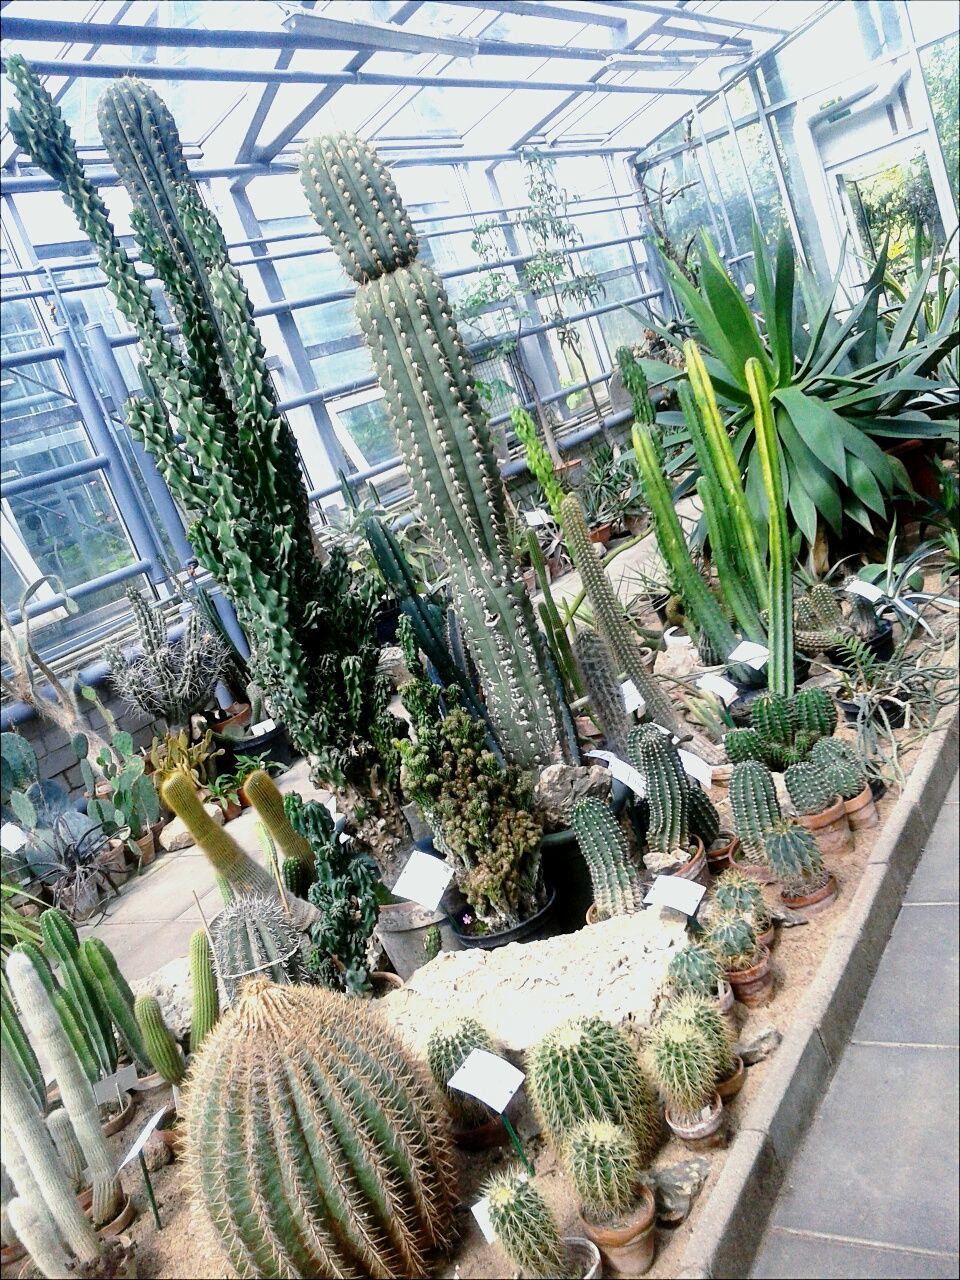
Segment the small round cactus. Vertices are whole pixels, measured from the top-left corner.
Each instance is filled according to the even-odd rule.
[[[444,1093],[449,1110],[460,1128],[467,1129],[481,1126],[491,1120],[491,1112],[482,1102],[458,1090],[449,1088],[447,1083],[476,1048],[492,1053],[496,1051],[490,1036],[479,1022],[472,1018],[466,1017],[437,1027],[430,1035],[427,1046],[427,1061],[434,1080]]]
[[[727,1079],[734,1072],[736,1065],[733,1050],[733,1041],[726,1022],[716,1000],[691,993],[687,993],[675,999],[669,1006],[665,1021],[697,1027],[712,1050],[717,1066],[717,1082]]]
[[[720,915],[712,924],[707,935],[707,944],[714,953],[723,969],[728,972],[732,971],[736,972],[751,968],[757,962],[758,946],[754,929],[744,917],[732,915]]]
[[[774,744],[787,747],[791,745],[797,728],[797,717],[793,699],[777,693],[766,693],[755,699],[751,708],[751,723],[765,744]]]
[[[718,1074],[716,1053],[699,1027],[691,1023],[673,1020],[668,1017],[652,1031],[649,1043],[649,1053],[653,1075],[671,1113],[676,1120],[684,1120],[697,1116],[713,1095]]]
[[[789,819],[779,821],[766,835],[765,846],[767,860],[777,878],[792,896],[807,892],[825,882],[825,871],[818,844],[812,832]]]
[[[261,894],[248,894],[236,898],[216,917],[211,927],[215,965],[229,1002],[235,1000],[243,984],[254,977],[268,977],[277,982],[299,983],[305,980],[301,951],[302,936],[285,914],[278,897]]]
[[[724,735],[723,743],[729,762],[735,765],[748,760],[763,761],[765,756],[764,744],[759,734],[752,728],[739,728],[732,730]]]
[[[689,992],[710,998],[716,998],[723,975],[715,954],[705,946],[695,943],[688,943],[676,953],[669,963],[667,970],[667,980],[672,992],[677,995]]]
[[[825,689],[815,686],[798,691],[794,699],[798,736],[801,731],[809,731],[819,738],[829,738],[835,733],[838,721],[838,705]]]
[[[640,1156],[634,1140],[625,1128],[607,1121],[589,1120],[579,1125],[571,1132],[568,1144],[568,1159],[572,1180],[580,1200],[584,1216],[598,1224],[614,1221],[626,1214],[636,1197],[636,1185],[641,1167]]]
[[[851,800],[862,793],[867,784],[867,779],[861,759],[849,744],[838,738],[823,738],[814,744],[810,754],[810,761],[823,771],[831,787],[846,800]]]
[[[713,901],[719,914],[733,914],[747,918],[757,934],[765,933],[770,926],[771,918],[759,883],[735,868],[728,868],[713,885]]]
[[[837,793],[831,786],[829,775],[813,763],[806,761],[791,765],[785,772],[784,779],[787,791],[798,814],[805,816],[817,815],[832,807],[837,800]]]
[[[490,1220],[499,1243],[515,1265],[528,1276],[551,1280],[557,1280],[565,1274],[562,1241],[554,1218],[544,1198],[525,1172],[517,1165],[490,1178],[482,1190],[488,1199]]]

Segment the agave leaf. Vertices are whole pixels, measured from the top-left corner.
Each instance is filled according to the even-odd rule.
[[[723,331],[725,340],[732,351],[734,362],[729,369],[738,383],[743,375],[743,369],[748,359],[756,357],[771,381],[774,372],[771,359],[761,339],[756,321],[741,292],[729,275],[709,237],[704,235],[704,255],[700,269],[701,286]]]
[[[838,432],[839,416],[821,401],[806,394],[797,387],[779,388],[774,397],[784,407],[799,434],[810,450],[826,464],[841,480],[845,480],[847,473],[846,460],[842,437]]]
[[[787,385],[793,380],[795,360],[794,345],[794,310],[796,257],[787,229],[782,226],[777,248],[774,299],[775,333],[773,350],[776,358],[779,385]]]
[[[803,441],[782,405],[775,413],[778,434],[785,452],[795,466],[795,473],[820,514],[837,534],[841,532],[843,517],[843,504],[839,494],[837,478],[809,448]]]

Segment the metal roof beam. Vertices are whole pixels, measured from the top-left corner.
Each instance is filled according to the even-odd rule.
[[[722,18],[713,14],[689,9],[680,9],[675,6],[659,3],[652,3],[645,0],[620,0],[620,4],[630,10],[649,13],[672,19],[681,19],[710,24],[716,27],[738,30],[764,32],[781,36],[787,34],[787,30],[780,27],[735,19]]]
[[[625,30],[627,23],[627,17],[592,7],[570,8],[560,4],[547,3],[546,0],[477,0],[477,7],[484,9],[509,15],[528,16],[575,23],[581,26],[588,25],[598,25],[621,31]]]

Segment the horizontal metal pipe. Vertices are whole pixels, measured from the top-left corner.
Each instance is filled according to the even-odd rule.
[[[26,615],[32,618],[62,607],[66,598],[81,600],[99,591],[149,571],[151,567],[150,561],[141,559],[131,564],[66,590],[65,594],[58,593],[50,599],[27,606]],[[23,618],[18,609],[10,614],[11,622],[16,626]]]
[[[95,471],[104,469],[109,460],[104,454],[96,454],[91,457],[35,474],[18,477],[0,484],[0,498],[7,499],[22,493],[33,492],[53,484]]]
[[[20,352],[15,352],[4,355],[2,361],[2,369],[9,369],[49,360],[62,358],[64,354],[64,349],[62,345],[47,346]]]

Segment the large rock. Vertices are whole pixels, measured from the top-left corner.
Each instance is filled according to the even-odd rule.
[[[649,1025],[669,959],[685,940],[683,920],[673,914],[649,908],[630,916],[620,917],[543,941],[509,945],[494,951],[472,950],[442,953],[415,973],[403,988],[378,1001],[377,1008],[416,1052],[422,1053],[431,1032],[440,1021],[468,1015],[477,1018],[506,1050],[524,1050],[537,1042],[558,1023],[581,1014],[595,1014],[618,1022],[628,1017],[640,1025]]]
[[[167,852],[173,852],[195,845],[194,837],[180,817],[176,817],[161,830],[158,840],[161,849]],[[215,823],[220,826],[224,825],[224,812],[220,805],[210,802],[203,805],[204,810]]]
[[[592,796],[606,801],[610,795],[610,774],[605,767],[598,765],[584,766],[560,764],[553,764],[545,768],[539,776],[534,789],[533,807],[548,831],[561,829],[570,825],[572,809],[579,800]]]
[[[134,981],[130,984],[135,996],[145,992],[154,995],[157,999],[166,1022],[172,1034],[180,1041],[186,1040],[189,1035],[191,1020],[192,990],[188,957],[184,956],[169,962],[145,977]]]

